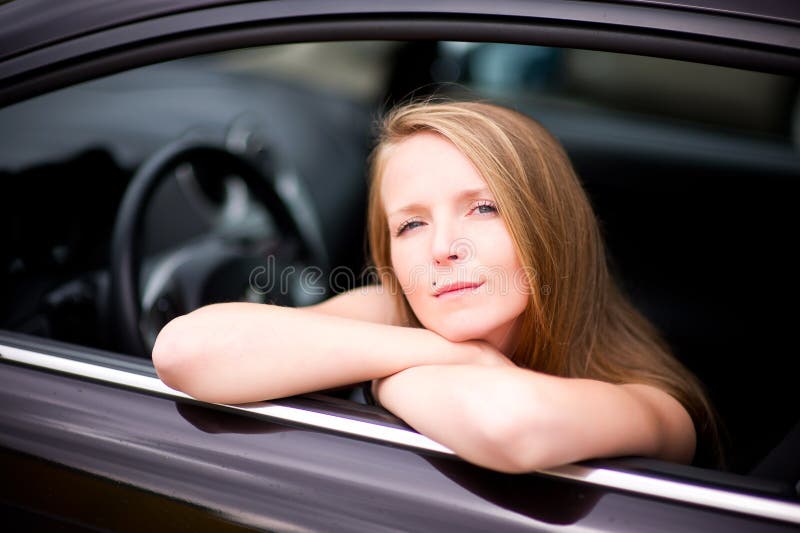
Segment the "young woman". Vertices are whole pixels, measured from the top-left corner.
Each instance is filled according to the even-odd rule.
[[[623,296],[610,275],[598,225],[587,198],[560,143],[537,122],[512,110],[480,102],[423,102],[398,107],[386,117],[372,158],[368,226],[372,260],[382,283],[342,293],[322,303],[301,309],[242,303],[211,304],[172,321],[160,332],[152,355],[160,378],[168,385],[205,401],[224,403],[259,401],[372,380],[372,392],[379,403],[422,433],[447,446],[468,461],[505,472],[524,472],[595,457],[638,455],[691,463],[699,442],[713,450],[718,442],[713,411],[698,381],[672,357],[654,328]]]

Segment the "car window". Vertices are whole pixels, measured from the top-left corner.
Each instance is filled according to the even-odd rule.
[[[762,135],[789,142],[797,137],[797,125],[792,123],[797,96],[796,80],[792,77],[661,58],[595,51],[492,43],[441,42],[439,46],[439,59],[433,72],[438,81],[462,84],[483,94],[517,99],[548,98],[548,102],[604,109],[609,112],[644,115],[699,127],[715,128]]]
[[[112,331],[112,237],[126,188],[144,162],[164,148],[182,142],[225,148],[251,162],[278,193],[288,212],[272,212],[236,171],[220,176],[198,166],[177,166],[149,201],[138,245],[143,252],[138,295],[145,312],[139,327],[149,339],[172,317],[212,301],[238,300],[310,307],[367,284],[365,243],[366,169],[374,120],[388,105],[413,97],[436,95],[492,99],[531,115],[552,131],[564,144],[599,216],[616,276],[633,301],[664,334],[677,357],[703,381],[722,416],[732,443],[731,470],[742,474],[754,470],[799,419],[790,364],[793,303],[798,293],[793,249],[800,162],[798,83],[794,77],[649,57],[595,51],[490,43],[414,41],[286,44],[229,51],[153,65],[82,83],[0,109],[0,224],[4,228],[0,253],[0,328],[104,350],[125,352]],[[252,260],[227,267],[236,246],[246,246]],[[285,223],[305,245],[302,251],[282,239]],[[225,237],[226,246],[218,246],[208,236]],[[213,269],[203,261],[216,257]]]

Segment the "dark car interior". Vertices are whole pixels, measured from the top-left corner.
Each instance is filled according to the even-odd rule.
[[[43,95],[0,110],[0,222],[3,228],[0,252],[0,328],[100,349],[146,356],[155,334],[169,319],[208,302],[238,299],[299,306],[311,304],[364,281],[328,275],[337,270],[358,273],[365,268],[366,159],[370,148],[373,121],[387,106],[413,96],[436,94],[490,98],[531,115],[556,134],[566,148],[590,196],[604,232],[614,273],[635,304],[659,327],[678,358],[704,382],[727,430],[727,471],[793,484],[800,476],[795,450],[800,418],[792,334],[798,292],[796,238],[800,169],[797,80],[782,76],[616,54],[519,46],[423,42],[383,43],[369,53],[350,42],[327,47],[326,54],[339,53],[346,59],[322,73],[314,63],[304,64],[302,45],[281,45],[300,54],[287,60],[250,50],[186,59],[137,69]],[[270,288],[254,291],[252,281],[231,285],[234,273],[249,272],[276,249],[283,255],[283,267],[319,266],[327,281],[313,290],[275,290],[272,270],[264,270]],[[279,215],[231,163],[190,152],[198,146],[231,154],[261,175],[287,211]],[[138,198],[146,209],[138,218],[122,220],[131,184],[152,164],[154,189]],[[135,243],[115,257],[114,237],[124,224],[136,236]],[[114,301],[118,282],[133,286],[136,303]],[[119,318],[123,306],[134,306],[138,325]],[[287,223],[298,238],[291,244],[280,238]],[[180,157],[158,163],[170,146]],[[123,339],[144,339],[137,349]]]

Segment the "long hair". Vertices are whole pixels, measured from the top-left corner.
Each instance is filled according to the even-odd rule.
[[[398,311],[406,326],[422,328],[392,272],[389,230],[380,196],[382,173],[392,147],[417,132],[433,132],[445,138],[473,163],[494,196],[531,288],[520,326],[519,343],[509,357],[518,366],[558,376],[589,378],[617,384],[638,383],[653,385],[677,398],[693,419],[698,440],[694,461],[701,462],[723,465],[717,416],[699,381],[674,356],[654,326],[630,302],[611,275],[599,226],[588,198],[562,145],[542,125],[525,115],[506,108],[482,102],[441,102],[423,101],[402,105],[389,112],[381,123],[377,143],[370,158],[370,190],[368,202],[368,242],[373,266],[383,274],[383,284],[391,284]]]

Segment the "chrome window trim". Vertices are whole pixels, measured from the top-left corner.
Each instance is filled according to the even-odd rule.
[[[278,404],[266,401],[239,405],[219,404],[230,410],[259,414],[274,420],[305,425],[312,427],[399,444],[425,450],[454,454],[451,450],[415,432],[399,428],[394,428]],[[169,397],[196,400],[183,392],[170,388],[157,378],[86,362],[78,361],[0,344],[0,358],[90,379]]]
[[[770,519],[800,524],[800,504],[730,491],[609,469],[571,464],[537,471],[542,474],[659,498]],[[455,455],[452,450],[416,432],[277,404],[266,401],[239,405],[218,404],[227,409],[261,415],[270,420],[293,423],[423,450]],[[33,366],[169,397],[195,400],[190,396],[167,386],[158,378],[11,346],[0,343],[0,358]]]

